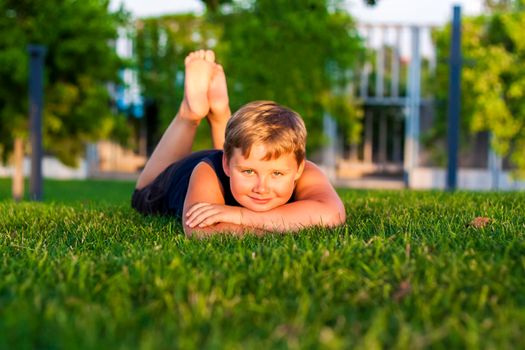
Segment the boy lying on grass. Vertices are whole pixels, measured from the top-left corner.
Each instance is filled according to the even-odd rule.
[[[326,177],[315,164],[305,159],[306,128],[300,116],[293,111],[270,101],[259,101],[248,103],[231,116],[225,76],[222,67],[215,63],[214,52],[201,50],[189,54],[185,60],[185,84],[184,97],[178,113],[165,132],[138,179],[132,199],[132,206],[141,213],[173,215],[182,218],[185,235],[202,237],[218,232],[230,232],[240,234],[247,232],[281,232],[296,231],[311,226],[336,226],[345,222],[345,210],[342,202]],[[214,150],[190,152],[198,125],[205,116],[210,124]]]

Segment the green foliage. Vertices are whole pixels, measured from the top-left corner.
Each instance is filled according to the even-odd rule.
[[[514,11],[497,11],[480,17],[463,19],[462,38],[462,48],[464,59],[462,74],[462,87],[461,122],[462,142],[467,141],[472,134],[483,131],[492,132],[492,145],[497,153],[508,157],[517,168],[518,174],[525,177],[525,68],[522,63],[525,59],[525,8],[516,6]],[[436,36],[439,56],[436,78],[436,96],[439,102],[439,118],[433,130],[433,140],[446,134],[446,113],[448,86],[448,67],[447,63],[450,47],[450,26],[436,32]]]
[[[117,38],[117,27],[124,22],[125,16],[121,12],[112,14],[108,12],[109,0],[88,0],[84,1],[66,0],[1,0],[0,5],[0,32],[0,79],[3,83],[0,87],[0,132],[1,156],[5,159],[12,147],[13,136],[27,137],[28,123],[28,64],[27,44],[34,43],[45,45],[47,49],[45,64],[45,84],[43,120],[44,145],[46,150],[55,154],[67,165],[74,165],[84,150],[84,142],[109,137],[114,129],[121,133],[127,129],[111,112],[109,94],[106,86],[107,82],[117,80],[117,73],[120,63],[115,51],[110,42]]]
[[[223,5],[228,4],[228,5],[232,4],[235,0],[201,0],[206,6],[208,11],[213,12],[211,13],[216,13],[220,10],[220,6]],[[380,1],[376,0],[363,0],[364,3],[369,6],[375,6]],[[499,1],[497,0],[492,0],[493,1]],[[491,1],[491,0],[487,0],[487,1]],[[504,1],[508,1],[510,0],[506,0]],[[236,1],[239,2],[241,1]]]
[[[136,51],[140,82],[146,99],[158,106],[160,116],[159,135],[164,130],[173,117],[183,96],[183,59],[190,51],[201,48],[211,48],[216,51],[217,59],[225,68],[230,96],[230,102],[233,112],[246,103],[256,100],[274,100],[295,110],[303,116],[309,132],[308,144],[311,150],[323,144],[322,124],[323,114],[329,113],[336,118],[345,135],[352,140],[358,139],[360,131],[361,108],[346,89],[352,78],[352,73],[361,49],[360,43],[353,21],[338,2],[322,0],[299,2],[258,0],[251,2],[236,1],[231,4],[227,11],[209,13],[207,17],[191,15],[179,15],[145,19],[137,22]],[[206,130],[200,130],[196,143],[196,149],[211,145]]]
[[[202,1],[205,5],[208,11],[212,12],[213,13],[217,13],[219,10],[221,5],[230,4],[231,4],[233,0],[202,0]]]
[[[512,0],[484,0],[484,6],[487,10],[492,11],[505,11],[512,10],[515,6],[520,4],[520,1]]]
[[[344,134],[354,140],[358,137],[361,112],[352,96],[346,89],[352,78],[353,69],[360,54],[361,44],[352,19],[338,1],[315,0],[304,2],[258,0],[247,3],[239,1],[230,13],[214,19],[223,24],[223,35],[219,44],[223,44],[222,55],[227,76],[233,110],[250,101],[257,100],[274,100],[295,110],[303,116],[309,132],[308,143],[310,149],[314,149],[323,144],[322,122],[324,113],[330,113],[340,124]]]
[[[411,349],[432,348],[510,349],[525,342],[525,239],[525,193],[448,193],[416,191],[340,191],[348,213],[347,225],[337,229],[309,229],[297,234],[236,238],[221,236],[202,241],[186,239],[179,223],[169,218],[141,216],[129,208],[128,199],[133,187],[131,183],[51,181],[44,187],[55,189],[47,194],[54,203],[15,203],[9,200],[0,201],[0,348],[153,349],[180,348],[188,349],[215,348],[359,348],[364,349],[387,348]],[[467,224],[478,215],[492,219],[486,227],[477,229]],[[7,181],[0,179],[0,193],[7,193]]]
[[[219,36],[219,28],[202,17],[191,14],[182,14],[143,19],[136,21],[135,52],[135,65],[138,72],[142,93],[147,103],[154,104],[158,110],[160,122],[156,131],[158,140],[174,117],[183,98],[184,84],[184,59],[186,55],[195,50],[212,46],[216,43]],[[211,143],[209,135],[203,128],[199,128],[199,133],[194,144],[194,149],[211,148]]]

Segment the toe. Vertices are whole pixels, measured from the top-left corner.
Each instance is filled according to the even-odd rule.
[[[206,50],[205,53],[205,58],[208,62],[212,62],[212,64],[215,60],[215,54],[214,52],[210,50]]]
[[[186,57],[184,63],[187,64],[193,60],[194,59],[195,59],[197,52],[196,51],[189,53]]]

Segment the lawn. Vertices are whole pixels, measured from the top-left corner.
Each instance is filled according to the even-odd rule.
[[[13,203],[9,198],[9,181],[0,179],[0,348],[103,349],[138,348],[144,349],[187,348],[265,349],[272,348],[438,348],[516,348],[525,345],[525,193],[454,193],[407,191],[372,191],[340,190],[348,212],[347,225],[336,229],[309,229],[297,234],[236,238],[221,235],[204,241],[186,239],[179,223],[168,218],[141,216],[129,208],[129,197],[134,184],[127,182],[74,182],[46,181],[44,203]]]

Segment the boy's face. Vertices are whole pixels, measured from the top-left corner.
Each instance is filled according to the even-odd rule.
[[[266,211],[275,208],[288,202],[292,195],[295,186],[295,182],[301,175],[304,169],[304,161],[298,166],[295,156],[291,153],[282,155],[278,159],[263,160],[267,153],[266,145],[260,144],[252,145],[251,151],[247,159],[244,157],[240,149],[235,148],[229,163],[224,155],[223,158],[223,167],[225,172],[230,178],[230,187],[234,197],[240,205],[254,211]]]

